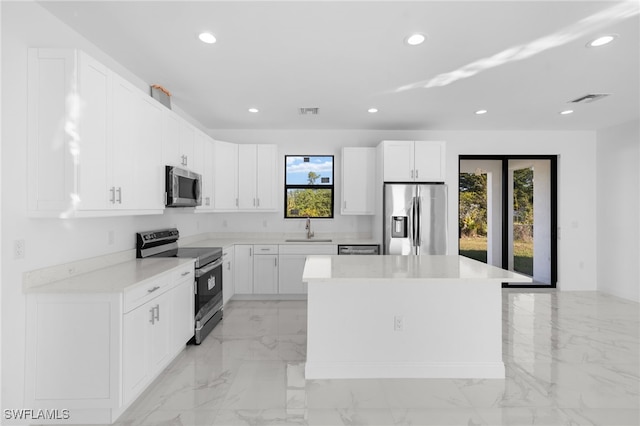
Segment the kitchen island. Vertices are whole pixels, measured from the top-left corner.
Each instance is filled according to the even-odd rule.
[[[531,278],[460,256],[308,256],[302,278],[308,285],[308,329],[306,379],[373,378],[505,378],[505,371],[502,356],[502,282],[531,282]]]

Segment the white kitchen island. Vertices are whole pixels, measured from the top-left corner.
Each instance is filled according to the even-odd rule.
[[[371,378],[505,378],[505,371],[502,356],[502,282],[531,282],[531,278],[460,256],[308,256],[302,279],[308,283],[308,325],[306,379]]]

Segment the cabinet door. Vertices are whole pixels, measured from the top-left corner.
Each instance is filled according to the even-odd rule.
[[[108,196],[108,186],[107,169],[109,125],[108,110],[108,100],[111,96],[110,91],[110,73],[106,67],[83,53],[79,52],[79,66],[78,75],[80,104],[79,109],[81,119],[77,123],[79,137],[77,141],[78,163],[77,193],[79,202],[78,207],[83,210],[101,210],[107,208]]]
[[[143,92],[139,92],[136,101],[137,110],[136,119],[137,125],[135,149],[133,157],[136,162],[133,168],[135,172],[134,188],[123,188],[121,198],[128,203],[133,202],[135,209],[145,210],[154,209],[164,209],[164,198],[165,184],[164,165],[162,161],[162,152],[157,148],[163,137],[163,106],[158,102]]]
[[[163,152],[163,161],[165,165],[169,165],[183,167],[180,148],[180,119],[171,111],[165,108],[164,113],[164,130],[162,142]]]
[[[214,210],[221,211],[237,210],[238,197],[237,192],[238,162],[238,147],[236,144],[219,141],[214,141]]]
[[[254,258],[253,268],[254,278],[254,294],[276,294],[278,290],[278,255],[256,255]]]
[[[149,306],[154,316],[154,320],[150,329],[151,333],[150,356],[150,368],[154,377],[169,361],[172,354],[172,345],[173,317],[173,304],[171,300],[172,290],[159,296],[144,306]]]
[[[123,355],[122,362],[123,374],[123,397],[125,404],[134,398],[145,388],[151,377],[151,370],[149,365],[150,349],[150,330],[153,313],[151,304],[146,304],[139,307],[125,314],[123,320]]]
[[[278,283],[278,292],[281,294],[306,294],[306,285],[302,282],[302,278],[306,257],[306,255],[300,254],[292,254],[290,255],[280,255],[279,258]]]
[[[173,328],[171,335],[171,345],[172,353],[183,347],[194,335],[194,319],[195,315],[194,311],[195,307],[194,292],[194,283],[191,278],[182,282],[170,291],[171,297],[173,319],[171,321]]]
[[[277,167],[278,163],[277,154],[277,145],[257,145],[256,152],[256,208],[260,210],[277,210],[277,180],[278,172]]]
[[[374,213],[375,193],[374,194],[375,178],[375,164],[376,148],[343,148],[342,155],[342,199],[341,214],[347,214],[370,215]]]
[[[137,109],[139,98],[137,89],[128,82],[117,75],[112,74],[112,89],[111,128],[109,164],[110,174],[108,182],[108,207],[120,209],[133,208],[136,198],[131,192],[135,184],[134,177],[136,172],[137,162],[143,160],[137,157],[136,146],[139,142],[136,133],[137,122],[133,121],[141,118]]]
[[[414,141],[383,141],[383,177],[385,182],[406,182],[414,180]]]
[[[445,142],[439,141],[415,141],[415,180],[422,182],[445,182]]]
[[[179,120],[179,145],[178,150],[180,166],[186,168],[193,170],[193,167],[195,162],[194,157],[195,141],[196,129],[189,123],[181,118]]]
[[[234,287],[234,248],[228,248],[223,251],[223,307],[231,299],[235,292]]]
[[[251,245],[235,245],[234,250],[234,278],[235,294],[253,294],[253,246]],[[223,286],[224,284],[224,278],[223,280]]]
[[[252,144],[242,144],[238,146],[238,208],[241,210],[254,210],[256,207],[256,176],[257,170],[256,145]]]
[[[202,141],[196,143],[196,148],[200,150],[195,153],[195,159],[199,159],[197,163],[198,173],[202,173],[202,205],[195,208],[198,210],[212,210],[214,206],[214,167],[213,163],[214,153],[213,140],[202,133]],[[196,136],[196,142],[198,139],[198,136]]]

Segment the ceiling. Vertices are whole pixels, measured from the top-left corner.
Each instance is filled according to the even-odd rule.
[[[640,114],[639,57],[639,3],[635,2],[557,1],[332,1],[173,1],[96,1],[42,2],[43,6],[149,84],[160,84],[172,92],[172,102],[209,129],[285,129],[478,130],[595,130],[639,118]],[[619,34],[614,43],[598,48],[586,48],[586,43],[600,34]],[[566,102],[590,93],[606,93],[612,95],[592,103],[571,105]],[[425,44],[409,47],[403,40],[414,31],[428,35]],[[217,37],[216,44],[206,45],[197,38],[201,31],[209,31]],[[300,107],[319,107],[319,115],[299,115]],[[575,110],[573,114],[559,115],[565,109]],[[379,110],[374,115],[366,111],[373,106]],[[487,109],[487,114],[475,115],[478,109]],[[260,109],[258,113],[247,112],[252,107]]]

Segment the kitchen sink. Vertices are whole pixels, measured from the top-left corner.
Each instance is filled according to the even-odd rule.
[[[330,239],[286,239],[285,242],[323,242],[327,243],[328,242],[332,242],[332,240]]]

